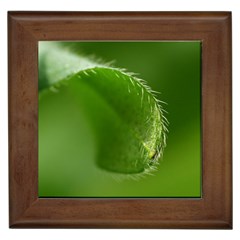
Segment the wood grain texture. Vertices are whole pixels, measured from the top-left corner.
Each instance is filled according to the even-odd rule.
[[[195,228],[232,229],[232,135],[231,76],[231,13],[227,12],[95,12],[8,12],[9,69],[9,180],[10,190],[9,201],[10,227],[15,228]],[[108,198],[54,198],[38,198],[38,80],[37,45],[39,40],[202,40],[202,181],[203,191],[201,199],[168,198],[145,199],[137,198],[133,199],[127,198],[112,199]]]

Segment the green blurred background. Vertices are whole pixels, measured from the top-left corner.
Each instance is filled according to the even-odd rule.
[[[139,180],[135,180],[100,170],[95,165],[94,133],[91,126],[76,104],[67,98],[67,88],[59,94],[50,94],[39,101],[39,197],[46,197],[201,197],[201,42],[182,42],[80,42],[64,43],[73,47],[75,51],[85,55],[93,55],[102,59],[106,62],[114,60],[114,67],[125,68],[130,72],[138,73],[138,77],[144,79],[153,90],[160,92],[159,98],[168,104],[162,106],[169,113],[165,115],[169,121],[167,143],[158,171],[152,176],[147,176]]]

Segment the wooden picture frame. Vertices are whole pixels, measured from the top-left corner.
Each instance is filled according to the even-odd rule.
[[[10,228],[195,228],[232,229],[232,140],[231,75],[231,12],[226,12],[8,12],[9,76],[9,199]],[[202,192],[202,198],[115,198],[38,198],[38,44],[39,40],[179,40],[202,40],[202,46]]]

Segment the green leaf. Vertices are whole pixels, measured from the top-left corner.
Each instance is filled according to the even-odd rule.
[[[39,47],[39,106],[43,99],[53,94],[62,94],[67,88],[68,96],[72,102],[79,105],[79,111],[87,117],[89,123],[94,131],[97,149],[97,153],[96,162],[97,166],[107,171],[128,174],[149,173],[156,169],[166,143],[166,120],[163,115],[163,111],[159,101],[155,96],[152,90],[148,87],[144,81],[129,73],[122,69],[115,68],[107,64],[102,63],[86,56],[77,54],[72,50],[60,44],[45,42],[40,42]]]

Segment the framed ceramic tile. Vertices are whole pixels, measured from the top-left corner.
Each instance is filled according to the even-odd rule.
[[[10,143],[9,156],[10,178],[10,227],[17,228],[55,227],[60,228],[232,228],[231,111],[231,13],[227,12],[9,12],[9,135]]]

